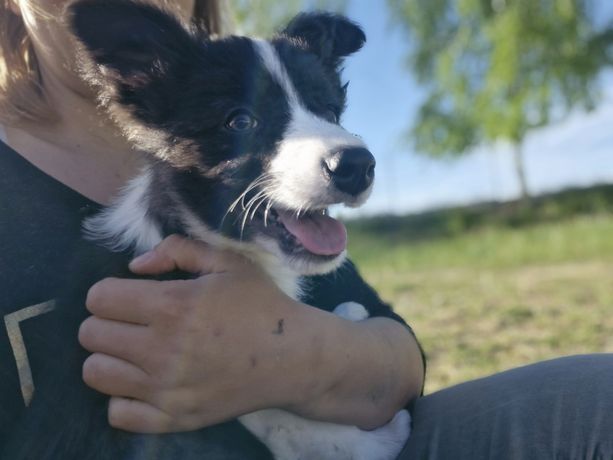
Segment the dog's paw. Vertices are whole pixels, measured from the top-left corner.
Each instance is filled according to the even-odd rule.
[[[384,438],[389,440],[389,442],[397,444],[400,443],[404,446],[410,434],[411,416],[407,410],[400,410],[389,423],[371,432],[371,433],[380,438]]]
[[[371,431],[363,431],[361,436],[357,439],[357,443],[354,447],[354,454],[353,458],[356,460],[392,460],[396,459],[409,438],[411,418],[407,410],[402,410],[397,413],[389,423],[381,427]]]
[[[238,419],[270,449],[276,460],[395,460],[409,437],[410,427],[410,414],[406,411],[399,411],[388,424],[371,431],[362,430],[354,426],[340,425],[304,419],[288,412],[276,409],[267,409],[242,416]]]
[[[369,313],[364,306],[356,302],[350,302],[352,301],[339,304],[333,311],[334,314],[341,317],[351,321],[360,321],[369,317]]]

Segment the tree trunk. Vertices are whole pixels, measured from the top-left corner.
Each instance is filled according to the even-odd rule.
[[[517,176],[518,182],[520,189],[520,199],[523,204],[530,204],[531,200],[531,196],[528,187],[526,178],[524,161],[523,154],[523,144],[521,141],[513,145],[513,155],[515,170]]]

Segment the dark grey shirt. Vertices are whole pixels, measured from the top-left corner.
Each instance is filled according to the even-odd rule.
[[[46,318],[52,314],[53,302],[61,277],[66,270],[73,245],[79,238],[82,218],[98,210],[99,206],[45,174],[0,141],[0,310],[3,321],[0,326],[0,444],[3,435],[31,397],[36,381],[41,378],[38,372],[42,359],[51,359],[37,339],[41,328],[45,328]]]

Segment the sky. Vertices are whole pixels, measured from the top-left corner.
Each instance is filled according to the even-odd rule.
[[[336,213],[348,218],[385,213],[402,214],[440,207],[492,200],[507,200],[517,197],[519,190],[513,171],[510,149],[505,145],[483,146],[457,160],[433,159],[416,154],[406,136],[424,94],[408,70],[406,59],[410,44],[403,31],[391,23],[383,0],[349,0],[346,14],[363,26],[367,36],[367,43],[364,48],[346,60],[344,78],[350,81],[348,108],[343,118],[343,125],[349,130],[362,136],[377,159],[377,166],[375,186],[369,202],[357,210],[337,209]],[[613,72],[603,76],[603,97],[598,109],[590,113],[574,112],[557,124],[530,134],[525,143],[526,172],[530,191],[535,194],[562,189],[571,186],[580,186],[613,181]],[[599,0],[601,4],[613,14],[613,1]]]

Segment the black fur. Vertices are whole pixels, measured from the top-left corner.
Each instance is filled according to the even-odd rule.
[[[361,28],[349,20],[333,14],[319,13],[303,13],[293,19],[284,31],[284,35],[297,38],[304,42],[309,50],[320,58],[325,65],[336,68],[343,58],[359,50],[367,40]]]

